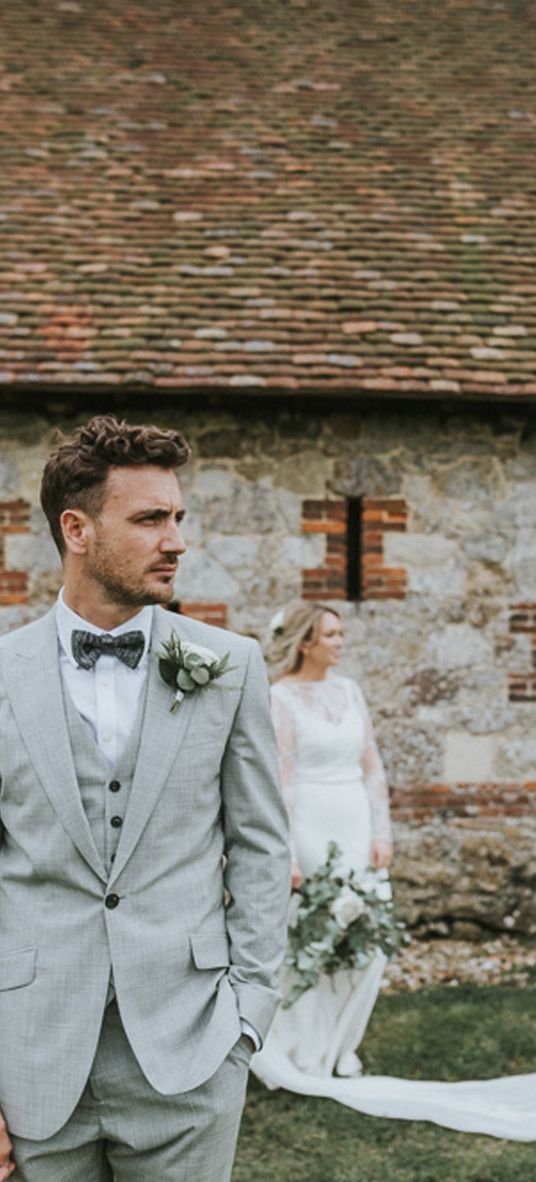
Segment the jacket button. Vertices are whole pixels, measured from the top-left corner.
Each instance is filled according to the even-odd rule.
[[[115,909],[119,905],[120,899],[117,894],[111,893],[105,899],[105,904],[108,909]]]
[[[121,786],[120,782],[116,780],[112,780],[109,784],[108,786],[110,791],[114,792],[115,793],[119,791],[121,787]]]
[[[112,827],[116,828],[120,828],[122,824],[122,819],[120,816],[116,815],[112,817],[110,822]]]

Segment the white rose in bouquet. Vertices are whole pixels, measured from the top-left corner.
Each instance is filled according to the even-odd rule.
[[[339,927],[344,930],[356,919],[364,913],[365,909],[364,903],[359,895],[349,887],[345,885],[341,890],[339,896],[335,899],[330,908],[331,913],[335,919]]]
[[[382,902],[389,902],[392,898],[392,891],[389,879],[387,877],[383,878],[379,878],[374,887],[374,892],[378,900]]]

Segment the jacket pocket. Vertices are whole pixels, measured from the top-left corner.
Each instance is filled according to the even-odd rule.
[[[203,932],[190,936],[190,944],[193,961],[198,969],[213,969],[229,967],[229,950],[227,938],[223,933],[215,933]]]
[[[37,949],[34,947],[0,955],[0,991],[15,989],[28,985],[35,979],[36,971]]]

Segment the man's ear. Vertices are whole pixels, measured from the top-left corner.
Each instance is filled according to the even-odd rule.
[[[60,516],[60,523],[65,543],[66,549],[71,553],[77,555],[82,555],[86,553],[87,549],[87,544],[90,527],[90,519],[87,514],[81,510],[75,509],[65,509]]]

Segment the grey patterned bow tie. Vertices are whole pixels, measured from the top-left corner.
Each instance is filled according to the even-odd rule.
[[[134,630],[115,637],[109,634],[100,635],[81,630],[73,630],[71,638],[72,653],[77,664],[85,669],[92,669],[101,655],[108,655],[115,656],[126,665],[132,669],[137,667],[143,654],[145,641],[144,634],[141,630]]]

